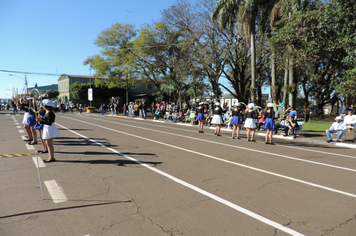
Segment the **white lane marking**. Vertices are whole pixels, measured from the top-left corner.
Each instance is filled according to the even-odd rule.
[[[268,171],[250,166],[235,162],[216,157],[202,153],[180,147],[165,143],[135,135],[121,131],[113,129],[103,126],[83,121],[80,121],[80,122],[95,126],[115,132],[120,133],[141,139],[159,144],[188,152],[199,155],[203,156],[216,160],[231,164],[249,169],[264,173],[282,178],[301,183],[318,188],[337,193],[355,198],[356,198],[356,195],[354,194],[331,188],[317,184],[291,177]],[[64,128],[66,127],[59,125]]]
[[[55,180],[52,180],[48,181],[44,181],[45,184],[52,199],[54,203],[59,203],[64,202],[68,200],[64,193],[63,189],[59,186]]]
[[[30,150],[35,150],[34,146],[32,145],[26,144],[27,149]]]
[[[37,157],[32,157],[32,159],[36,167],[37,168],[41,168],[46,167],[43,161],[40,157],[38,157],[38,161],[39,165],[37,165]]]
[[[121,153],[113,148],[110,148],[103,144],[99,142],[89,138],[77,132],[71,130],[57,123],[55,124],[75,134],[84,138],[117,154],[137,163],[138,164],[153,171],[174,181],[175,182],[193,190],[214,200],[219,202],[229,207],[238,211],[255,219],[291,235],[297,235],[299,236],[304,235],[298,232],[288,228],[278,223],[268,219],[253,212],[239,206],[231,202],[219,197],[204,190],[186,182],[171,175],[165,172],[159,170],[146,164],[131,157]]]
[[[7,114],[5,115],[9,115],[11,114]]]
[[[309,163],[333,168],[340,169],[348,171],[356,172],[356,169],[353,169],[324,163],[313,161],[301,159],[284,155],[274,153],[270,152],[261,151],[256,149],[252,149],[239,146],[229,145],[231,144],[220,143],[215,141],[211,141],[203,139],[182,135],[151,129],[138,126],[131,125],[108,121],[92,118],[88,118],[91,119],[103,121],[110,123],[118,124],[130,127],[142,129],[166,134],[171,135],[187,138],[200,141],[205,142],[211,143],[217,145],[221,145],[249,151],[261,153],[266,155],[270,155],[280,157],[297,161]],[[66,118],[71,119],[73,118],[70,118],[66,117]]]
[[[291,148],[299,150],[307,151],[312,152],[324,154],[338,156],[350,158],[356,159],[356,157],[354,156],[347,155],[335,153],[308,149],[306,148],[300,148],[292,146],[277,144],[275,145],[277,146],[287,148]],[[184,131],[195,132],[197,131],[193,131],[185,129],[177,128],[169,126],[165,126],[150,124],[144,123],[147,125],[163,128],[166,128],[179,130]],[[125,120],[125,122],[128,122],[137,124],[137,122],[130,120]],[[161,121],[159,122],[165,123],[167,123],[163,121]],[[115,123],[119,124],[123,124],[121,123],[115,122]],[[210,129],[215,129],[212,127],[210,127]],[[204,127],[205,130],[208,127]],[[93,118],[88,118],[91,119],[95,119]],[[166,124],[170,124],[172,123],[168,123]],[[338,144],[336,145],[340,145],[342,144]],[[147,121],[149,121],[148,119]],[[106,122],[108,122],[107,120]],[[112,121],[111,123],[113,123]],[[137,127],[136,125],[135,127]],[[224,130],[223,128],[222,130]]]
[[[16,126],[16,128],[23,128],[20,126]]]
[[[24,131],[23,130],[19,130],[18,129],[19,133],[24,133]]]
[[[19,125],[19,123],[17,122],[15,122],[15,125]]]
[[[24,136],[21,136],[24,141],[26,138],[25,134]]]

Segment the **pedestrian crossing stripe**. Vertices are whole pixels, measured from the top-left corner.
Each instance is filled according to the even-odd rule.
[[[14,157],[29,156],[33,154],[2,154],[4,155],[0,155],[0,158],[7,157]]]

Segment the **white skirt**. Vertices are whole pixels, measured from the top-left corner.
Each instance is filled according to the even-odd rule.
[[[250,128],[248,129],[252,128],[256,128],[256,124],[254,119],[252,118],[246,118],[244,125],[245,128]]]
[[[213,118],[211,122],[213,124],[223,124],[224,123],[222,119],[221,115],[214,114]]]
[[[22,123],[25,124],[27,123],[28,115],[29,117],[29,112],[25,112],[24,115]]]
[[[44,125],[43,130],[42,139],[47,140],[45,139],[50,139],[56,137],[60,137],[60,135],[55,125],[54,124],[53,122],[51,126],[47,125]]]

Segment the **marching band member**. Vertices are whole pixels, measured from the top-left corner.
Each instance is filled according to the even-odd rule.
[[[29,130],[33,138],[34,139],[27,144],[33,145],[37,144],[37,134],[34,128],[34,126],[36,123],[35,115],[35,111],[33,111],[31,107],[32,105],[30,101],[29,104],[29,114],[26,122],[26,126]]]
[[[256,140],[254,140],[254,138],[256,127],[255,121],[256,115],[254,111],[253,112],[254,105],[255,104],[251,103],[250,104],[249,103],[245,112],[245,122],[244,127],[246,128],[247,132],[247,141],[251,141],[256,142]],[[252,130],[252,135],[250,139],[250,134]]]
[[[43,150],[42,150],[38,152],[44,153],[48,153],[48,151],[47,146],[45,141],[42,137],[43,133],[43,129],[44,125],[36,121],[36,125],[35,123],[34,128],[36,130],[38,130],[41,141],[43,146]],[[42,106],[40,107],[39,116],[43,117],[44,116],[46,112]]]
[[[232,135],[232,139],[235,139],[235,131],[237,131],[237,139],[240,139],[239,135],[240,129],[240,127],[242,123],[241,105],[240,103],[239,103],[237,103],[234,109],[233,111],[232,109],[232,115],[233,117],[231,123],[233,126]]]
[[[215,102],[216,108],[214,110],[214,114],[213,118],[211,122],[212,124],[216,124],[215,135],[220,136],[221,136],[220,133],[222,123],[223,125],[223,120],[221,116],[222,116],[222,110],[220,106],[220,104],[218,101],[216,104]]]
[[[54,124],[55,120],[55,115],[53,111],[52,112],[53,105],[54,105],[52,101],[48,99],[44,99],[42,103],[46,112],[44,116],[39,116],[37,117],[37,121],[42,124],[44,124],[43,130],[42,139],[44,139],[46,143],[48,152],[49,154],[49,159],[45,159],[44,162],[54,162],[55,160],[54,156],[53,139],[54,137],[58,137],[60,136],[56,127]]]
[[[196,110],[197,114],[198,125],[198,129],[199,133],[205,133],[203,132],[204,120],[205,122],[204,111],[203,102],[201,102],[200,101],[199,106]]]
[[[267,105],[267,109],[265,112],[264,117],[265,115],[265,120],[264,129],[266,129],[267,130],[266,135],[265,144],[270,144],[274,144],[272,141],[273,132],[275,127],[275,123],[274,121],[275,117],[275,113],[273,109],[274,105],[273,103],[268,103]],[[268,139],[269,139],[269,143],[268,143]]]
[[[27,100],[25,99],[27,98],[23,98],[22,104],[20,105],[22,105],[22,109],[25,111],[22,122],[24,124],[24,128],[25,128],[27,134],[27,138],[23,140],[26,141],[31,141],[29,142],[33,141],[33,137],[29,126],[25,125],[27,124],[27,122],[29,114],[29,104]]]

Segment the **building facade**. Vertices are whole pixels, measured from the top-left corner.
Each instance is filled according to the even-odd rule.
[[[29,93],[32,89],[36,88],[41,94],[46,91],[58,91],[58,84],[52,84],[50,85],[40,86],[34,87],[30,87],[29,86],[28,91]]]
[[[92,76],[86,76],[68,75],[64,74],[59,77],[58,82],[59,100],[67,102],[72,101],[73,103],[77,103],[77,101],[71,97],[70,92],[70,85],[76,82],[83,83],[94,83],[95,78]],[[129,86],[129,90],[128,92],[130,97],[141,97],[147,94],[153,94],[158,92],[158,90],[156,86],[151,82],[144,81],[139,79],[134,79],[136,80],[130,80],[131,85]],[[110,79],[107,77],[100,77],[97,79]],[[95,101],[95,93],[94,96],[93,94]],[[121,79],[124,80],[126,79]],[[163,80],[162,83],[164,82]]]

